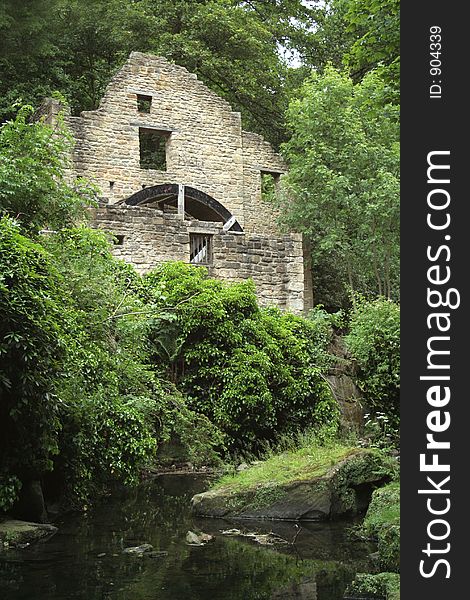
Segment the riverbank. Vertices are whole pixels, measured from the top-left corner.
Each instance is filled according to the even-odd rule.
[[[355,515],[367,510],[374,489],[390,481],[396,475],[397,467],[395,460],[376,450],[368,450],[337,444],[322,446],[310,444],[304,447],[279,454],[251,466],[241,472],[223,477],[209,490],[192,498],[192,507],[195,515],[204,517],[245,518],[262,518],[286,520],[325,520]]]
[[[375,491],[363,522],[358,529],[358,533],[362,540],[373,540],[377,545],[376,566],[381,572],[372,574],[368,573],[358,573],[347,591],[354,596],[381,595],[388,600],[400,600],[400,579],[399,575],[400,565],[400,485],[398,481],[394,481]]]

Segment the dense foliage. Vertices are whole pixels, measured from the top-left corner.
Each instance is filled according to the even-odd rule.
[[[305,233],[312,247],[312,267],[316,277],[317,301],[332,309],[347,305],[348,290],[353,289],[369,294],[397,298],[399,281],[399,164],[398,119],[397,106],[386,103],[386,83],[374,72],[367,74],[361,82],[355,85],[351,79],[330,66],[321,74],[313,73],[303,85],[298,98],[290,103],[288,118],[293,135],[283,149],[290,162],[290,171],[284,179],[286,191],[282,203],[284,220],[293,227]]]
[[[1,359],[0,386],[0,485],[5,482],[14,498],[21,479],[29,478],[33,472],[43,472],[52,466],[51,457],[58,453],[57,433],[60,426],[57,417],[58,402],[53,384],[62,367],[65,354],[60,294],[57,286],[58,278],[50,259],[40,246],[22,235],[17,224],[6,216],[0,220],[0,355]],[[0,509],[7,505],[9,498],[2,493],[0,497]]]
[[[366,301],[362,298],[356,297],[350,323],[350,331],[346,338],[347,346],[358,366],[358,384],[363,392],[367,404],[376,414],[381,413],[390,423],[396,434],[399,421],[400,363],[400,310],[397,304],[383,298],[372,301]]]
[[[33,107],[24,105],[18,112],[15,119],[4,124],[0,129],[0,214],[7,214],[18,220],[24,228],[35,231],[48,227],[59,227],[71,222],[84,214],[84,207],[92,203],[93,189],[79,180],[72,186],[63,181],[68,163],[67,159],[71,144],[70,137],[62,126],[60,119],[54,128],[32,119]]]
[[[241,112],[245,128],[261,133],[277,146],[286,141],[284,152],[292,168],[286,182],[285,223],[305,233],[311,244],[317,301],[332,309],[346,305],[349,288],[397,299],[398,281],[398,140],[398,0],[333,1],[322,3],[221,0],[184,1],[66,0],[4,1],[0,7],[0,119],[11,119],[0,128],[0,510],[9,509],[24,483],[39,478],[49,498],[66,496],[70,503],[80,506],[115,482],[133,483],[166,446],[178,446],[181,457],[199,465],[215,461],[228,450],[257,450],[264,443],[312,426],[336,429],[338,414],[322,374],[328,368],[326,319],[318,309],[309,321],[272,309],[259,309],[251,282],[229,285],[208,278],[204,269],[168,263],[142,279],[130,266],[113,259],[106,235],[76,224],[93,200],[94,188],[81,181],[66,181],[71,140],[59,121],[53,128],[33,119],[32,105],[56,90],[65,96],[74,114],[97,107],[106,83],[133,50],[156,53],[188,68]],[[359,365],[360,384],[372,409],[396,423],[398,418],[398,308],[386,299],[355,303],[348,344]],[[272,201],[276,194],[272,178],[264,178],[263,195]]]
[[[160,324],[149,335],[155,344],[157,361],[187,395],[192,409],[205,415],[227,434],[227,443],[231,448],[252,450],[265,440],[272,440],[283,433],[300,430],[308,424],[336,423],[336,410],[327,386],[321,375],[327,359],[323,328],[300,317],[282,313],[276,309],[259,309],[251,282],[230,285],[208,278],[206,269],[178,263],[167,263],[147,276],[145,281],[150,299],[162,307],[173,306],[175,318],[167,322],[163,329]]]

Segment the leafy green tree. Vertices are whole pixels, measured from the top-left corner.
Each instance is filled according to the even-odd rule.
[[[241,111],[245,127],[263,134],[276,145],[286,137],[283,120],[290,86],[297,80],[297,70],[290,68],[282,55],[284,50],[302,50],[308,39],[310,26],[315,13],[299,0],[284,2],[242,2],[238,0],[140,0],[134,3],[123,0],[90,0],[85,3],[78,0],[34,0],[31,6],[8,0],[0,14],[0,30],[3,34],[0,68],[0,116],[12,116],[11,104],[18,99],[37,105],[42,98],[57,89],[67,98],[74,114],[96,108],[109,78],[124,62],[132,50],[155,53],[184,66],[198,74],[205,84],[227,99],[235,109]]]
[[[327,386],[321,375],[325,366],[324,327],[317,328],[313,322],[272,309],[262,310],[258,307],[252,282],[229,285],[207,277],[206,269],[178,263],[167,263],[145,277],[149,298],[165,306],[172,306],[177,319],[171,322],[163,337],[160,327],[149,334],[155,345],[154,362],[168,369],[176,383],[187,395],[192,409],[205,415],[226,434],[228,448],[255,450],[263,440],[274,440],[276,436],[310,426],[336,422],[336,410]]]
[[[284,152],[290,164],[290,171],[284,179],[286,193],[281,201],[285,220],[290,226],[305,233],[312,246],[313,271],[316,275],[317,301],[332,309],[347,305],[347,290],[351,289],[374,295],[398,297],[399,239],[399,172],[398,107],[383,102],[387,84],[373,71],[355,86],[349,77],[330,66],[321,74],[313,73],[303,86],[298,97],[291,102],[288,113],[288,121],[293,133],[291,140],[284,145]]]
[[[348,0],[345,17],[349,31],[353,33],[355,40],[345,57],[345,60],[349,67],[352,75],[356,80],[367,72],[377,68],[380,64],[382,76],[398,91],[400,56],[400,0]]]
[[[60,425],[57,415],[58,399],[55,393],[54,382],[61,372],[65,356],[62,304],[58,287],[58,276],[49,257],[42,247],[21,235],[19,225],[7,216],[0,219],[0,354],[1,358],[0,379],[0,485],[9,480],[8,493],[0,493],[0,509],[7,509],[16,498],[16,493],[22,481],[39,478],[43,473],[52,468],[52,458],[58,451],[57,436]]]
[[[27,103],[38,105],[43,97],[51,93],[50,81],[54,78],[54,62],[57,51],[52,35],[51,19],[57,8],[57,0],[30,0],[26,2],[14,0],[5,0],[0,2],[0,121],[13,115],[12,105],[16,103],[22,104]],[[49,81],[44,75],[49,71]]]
[[[65,183],[65,177],[71,140],[59,122],[57,128],[53,128],[39,121],[31,120],[33,108],[25,104],[19,111],[15,119],[4,124],[0,129],[0,214],[9,215],[17,220],[26,230],[37,231],[42,228],[62,226],[85,214],[85,207],[92,202],[92,190],[78,179],[73,186]]]
[[[358,385],[363,392],[367,404],[375,414],[382,413],[390,422],[393,427],[397,429],[399,422],[400,362],[400,310],[397,304],[381,297],[372,301],[367,301],[357,295],[354,300],[354,307],[351,314],[349,333],[345,339],[348,348],[353,358],[357,361],[358,369]]]

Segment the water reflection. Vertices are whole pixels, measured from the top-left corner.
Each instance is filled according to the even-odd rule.
[[[0,553],[0,597],[10,600],[104,600],[340,600],[347,584],[358,569],[367,568],[368,546],[347,541],[344,525],[303,524],[300,532],[293,523],[257,521],[238,523],[207,519],[193,519],[189,510],[189,501],[192,495],[207,488],[208,481],[195,476],[164,476],[135,490],[120,493],[88,514],[66,517],[59,524],[59,533],[47,542],[23,550]],[[233,527],[243,531],[273,532],[289,543],[263,548],[248,537],[224,537],[219,531]],[[187,530],[207,532],[215,536],[215,540],[201,547],[187,546],[185,540]],[[157,554],[150,556],[132,556],[122,553],[126,547],[151,543]]]

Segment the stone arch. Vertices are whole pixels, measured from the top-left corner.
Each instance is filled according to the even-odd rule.
[[[192,218],[203,221],[212,221],[221,222],[228,226],[227,230],[242,232],[242,228],[236,219],[228,209],[213,197],[195,188],[188,186],[184,186],[185,213],[189,214]],[[164,204],[176,207],[178,202],[179,184],[160,184],[153,186],[146,187],[132,195],[123,202],[127,206],[153,206],[162,207]]]

